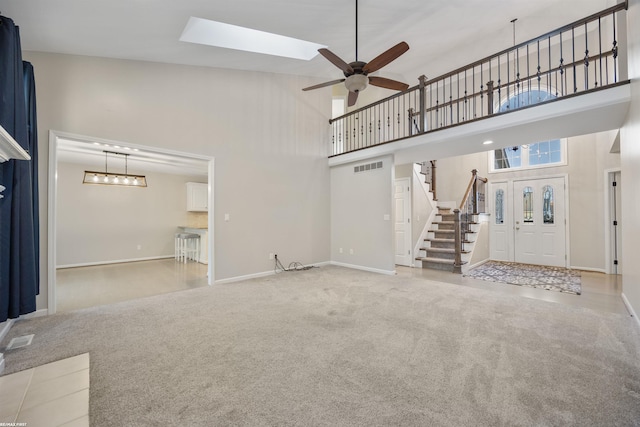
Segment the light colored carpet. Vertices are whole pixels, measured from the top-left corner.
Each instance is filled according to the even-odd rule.
[[[579,271],[560,267],[543,266],[500,261],[489,261],[468,271],[464,276],[477,279],[497,282],[514,285],[525,286],[542,289],[575,294],[580,295],[582,291],[581,288],[581,276]]]
[[[391,426],[520,426],[543,425],[581,426],[640,425],[640,334],[633,318],[417,278],[392,277],[334,267],[324,267],[303,272],[282,273],[277,276],[168,294],[15,323],[4,344],[14,336],[35,333],[32,346],[6,353],[6,374],[86,352],[91,354],[90,418],[92,426]]]

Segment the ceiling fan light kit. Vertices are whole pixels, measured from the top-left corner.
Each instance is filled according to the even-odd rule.
[[[353,62],[347,63],[328,49],[323,47],[317,51],[338,68],[343,71],[345,78],[331,81],[307,87],[302,89],[304,91],[311,90],[334,85],[343,82],[349,92],[348,101],[348,106],[354,106],[357,100],[358,93],[366,88],[368,84],[375,86],[394,90],[403,91],[408,89],[409,85],[398,81],[386,78],[374,76],[369,77],[368,74],[375,72],[390,63],[410,49],[406,42],[401,42],[387,50],[369,62],[358,61],[358,33],[357,29],[358,19],[358,2],[356,1],[356,44],[355,48],[356,58]]]
[[[363,74],[354,74],[346,78],[345,83],[346,88],[351,92],[359,92],[363,90],[367,87],[369,80],[367,76]]]

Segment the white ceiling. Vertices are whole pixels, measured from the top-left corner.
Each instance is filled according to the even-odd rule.
[[[20,28],[23,50],[94,56],[290,74],[317,77],[318,83],[343,77],[341,71],[319,55],[310,61],[299,60],[182,42],[179,38],[189,18],[193,16],[261,30],[322,44],[347,62],[355,61],[355,0],[53,0],[0,0],[0,13],[13,19]],[[513,43],[513,27],[510,21],[516,17],[516,42],[522,42],[611,6],[615,0],[405,0],[394,2],[387,0],[359,0],[359,37],[358,60],[368,61],[400,41],[407,41],[411,50],[376,74],[403,81],[413,86],[421,74],[432,78],[507,48]],[[204,162],[178,158],[167,159],[165,154],[148,151],[138,166],[133,155],[128,159],[130,168],[153,170],[164,164],[174,174],[181,167],[201,173]],[[76,141],[61,142],[60,160],[104,165],[103,147]]]
[[[179,38],[190,16],[209,19],[297,38],[325,45],[348,63],[355,59],[355,0],[55,0],[0,0],[0,13],[13,19],[21,28],[22,48],[28,50],[249,70],[254,70],[319,77],[318,82],[342,78],[341,72],[320,55],[309,61],[298,60],[181,42]],[[516,18],[516,42],[524,41],[611,6],[612,0],[407,0],[394,2],[387,0],[359,0],[359,60],[367,61],[404,39],[411,49],[399,59],[383,69],[382,75],[403,79],[412,86],[417,83],[417,76],[424,74],[432,78],[509,47],[513,40],[511,19]]]

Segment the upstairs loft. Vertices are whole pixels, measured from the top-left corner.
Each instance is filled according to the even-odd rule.
[[[331,153],[328,164],[335,165],[393,153],[398,163],[409,163],[426,158],[435,159],[486,150],[482,142],[493,140],[492,149],[546,140],[586,134],[619,128],[625,120],[631,96],[627,70],[626,45],[626,6],[625,2],[433,79],[421,76],[417,86],[330,120],[331,130]]]

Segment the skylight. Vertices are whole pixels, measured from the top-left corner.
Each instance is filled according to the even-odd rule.
[[[181,41],[232,49],[292,58],[306,60],[310,60],[318,54],[318,49],[326,46],[289,37],[252,29],[191,16],[180,38]]]

